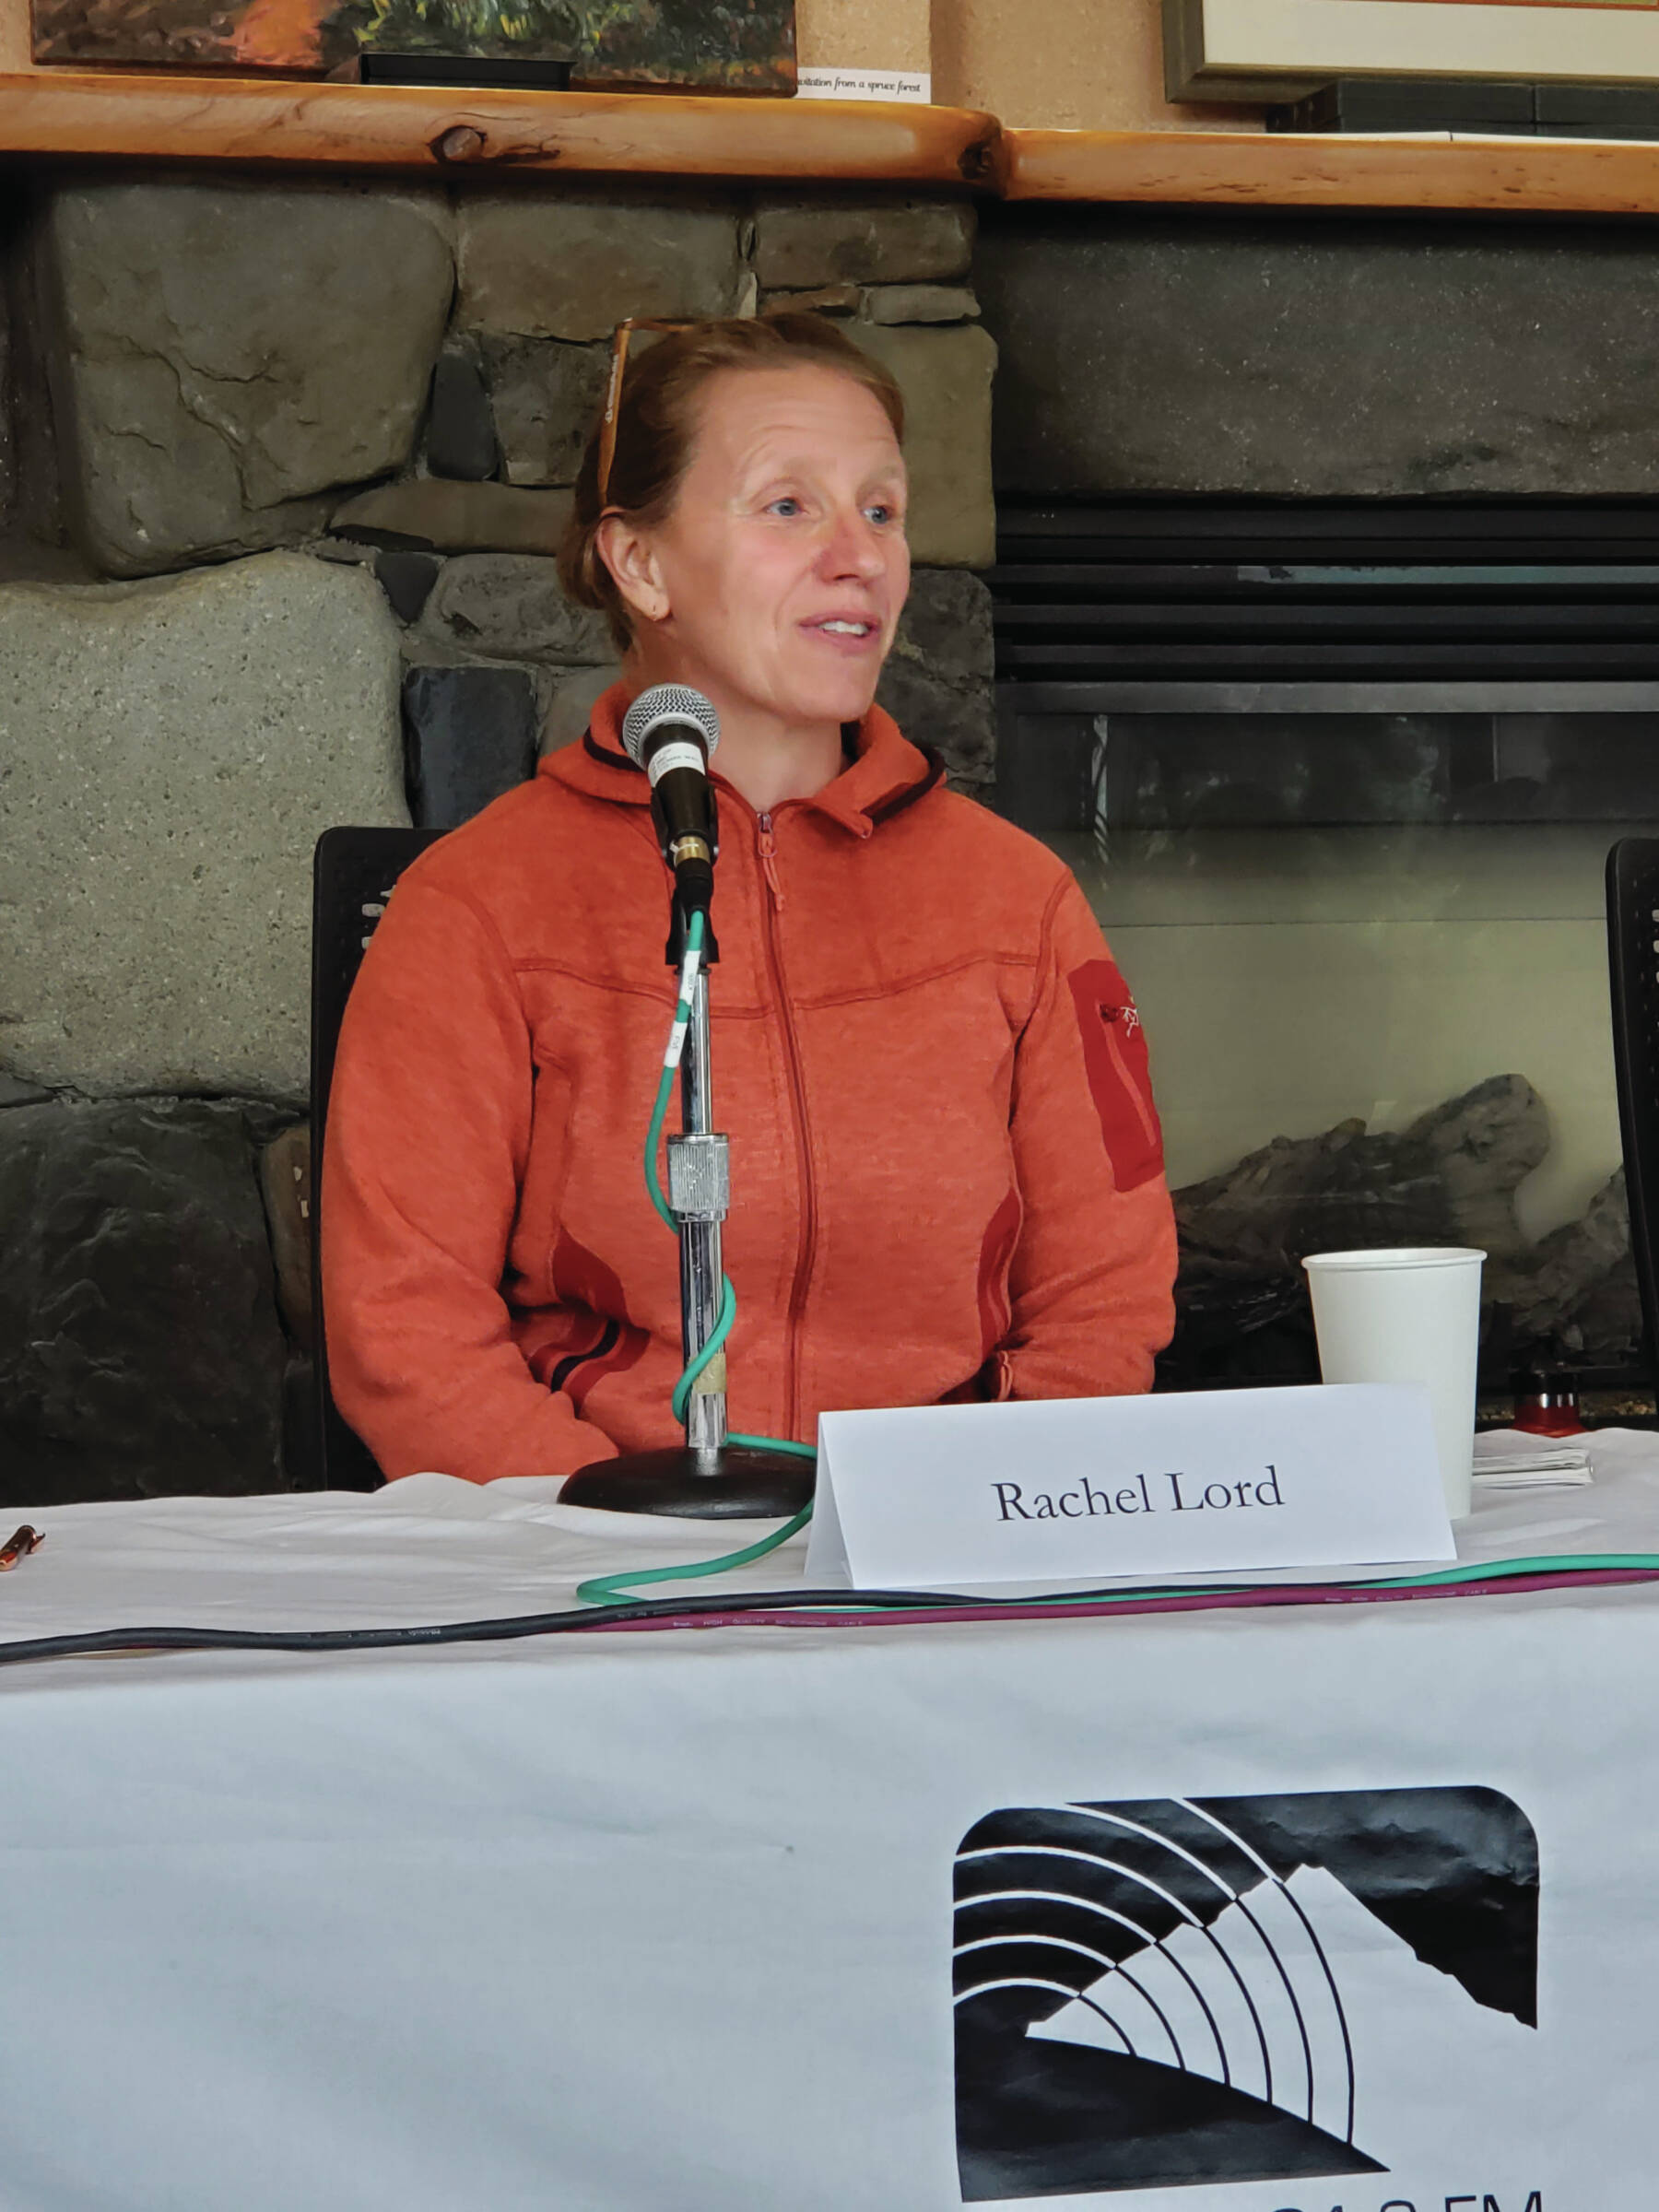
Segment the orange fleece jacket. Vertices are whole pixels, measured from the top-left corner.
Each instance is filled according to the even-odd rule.
[[[730,1134],[733,1194],[724,1256],[739,1301],[730,1352],[734,1427],[811,1441],[820,1409],[1145,1391],[1171,1324],[1174,1234],[1139,1018],[1074,878],[1042,845],[940,784],[937,766],[876,709],[859,728],[857,759],[822,792],[759,818],[716,774],[722,841],[712,919],[721,954],[711,981],[715,1125]],[[669,882],[649,815],[647,782],[619,747],[620,686],[599,701],[587,740],[546,758],[536,776],[426,852],[399,882],[370,946],[344,1021],[331,1097],[320,1210],[329,1359],[336,1402],[391,1477],[431,1468],[465,1477],[565,1475],[594,1460],[678,1441],[668,1398],[680,1367],[677,1251],[643,1190],[641,1151],[676,993],[665,958]]]

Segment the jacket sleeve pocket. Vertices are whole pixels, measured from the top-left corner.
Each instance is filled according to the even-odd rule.
[[[1163,1171],[1162,1135],[1152,1093],[1146,1033],[1133,998],[1115,962],[1108,958],[1088,961],[1072,971],[1067,979],[1077,1015],[1087,1077],[1116,1186],[1121,1191],[1133,1190]]]

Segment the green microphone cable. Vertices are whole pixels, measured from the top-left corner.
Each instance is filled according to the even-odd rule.
[[[644,1171],[648,1196],[664,1223],[677,1236],[679,1225],[661,1185],[657,1160],[664,1127],[692,1011],[692,997],[700,963],[706,926],[705,916],[698,911],[689,919],[680,987],[645,1143]],[[778,1529],[747,1547],[707,1560],[591,1578],[577,1586],[578,1601],[593,1605],[614,1604],[632,1590],[648,1584],[708,1577],[752,1563],[771,1554],[807,1524],[812,1513],[811,1501]],[[683,1423],[689,1396],[696,1381],[726,1344],[736,1317],[736,1298],[729,1277],[723,1274],[720,1308],[710,1337],[682,1372],[670,1397],[674,1418]],[[727,1439],[732,1444],[817,1460],[815,1447],[792,1441],[730,1431]]]
[[[405,1627],[315,1630],[250,1630],[151,1625],[0,1641],[0,1665],[60,1658],[165,1651],[349,1652],[524,1639],[660,1627],[742,1626],[862,1627],[890,1614],[908,1626],[1093,1616],[1105,1618],[1220,1608],[1396,1600],[1415,1594],[1440,1599],[1456,1598],[1475,1588],[1498,1595],[1547,1576],[1544,1586],[1558,1591],[1659,1582],[1659,1553],[1614,1553],[1528,1558],[1380,1580],[1309,1584],[1212,1583],[1073,1592],[998,1600],[946,1592],[843,1589],[743,1592],[714,1598],[644,1598],[553,1613]],[[674,1572],[711,1572],[720,1562]]]

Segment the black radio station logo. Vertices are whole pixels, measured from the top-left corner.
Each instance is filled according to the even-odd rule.
[[[955,1865],[956,2111],[961,2194],[968,2203],[1190,2184],[1385,2172],[1389,2144],[1356,2136],[1411,2106],[1395,2054],[1414,2047],[1454,2065],[1482,2018],[1499,2040],[1535,2027],[1539,1861],[1532,1824],[1506,1795],[1472,1786],[1019,1806],[992,1812],[964,1837]]]

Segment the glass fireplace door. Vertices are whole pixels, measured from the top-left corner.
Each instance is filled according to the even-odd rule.
[[[1303,1250],[1348,1243],[1474,1240],[1490,1251],[1488,1371],[1527,1357],[1617,1372],[1635,1359],[1638,1319],[1621,1235],[1620,1148],[1611,1057],[1603,877],[1609,844],[1659,826],[1659,683],[1138,683],[1010,686],[999,766],[1012,806],[1075,870],[1136,994],[1146,1024],[1183,1234],[1184,1382],[1307,1369],[1297,1264]],[[1214,1357],[1193,1365],[1194,1330],[1207,1315]]]

